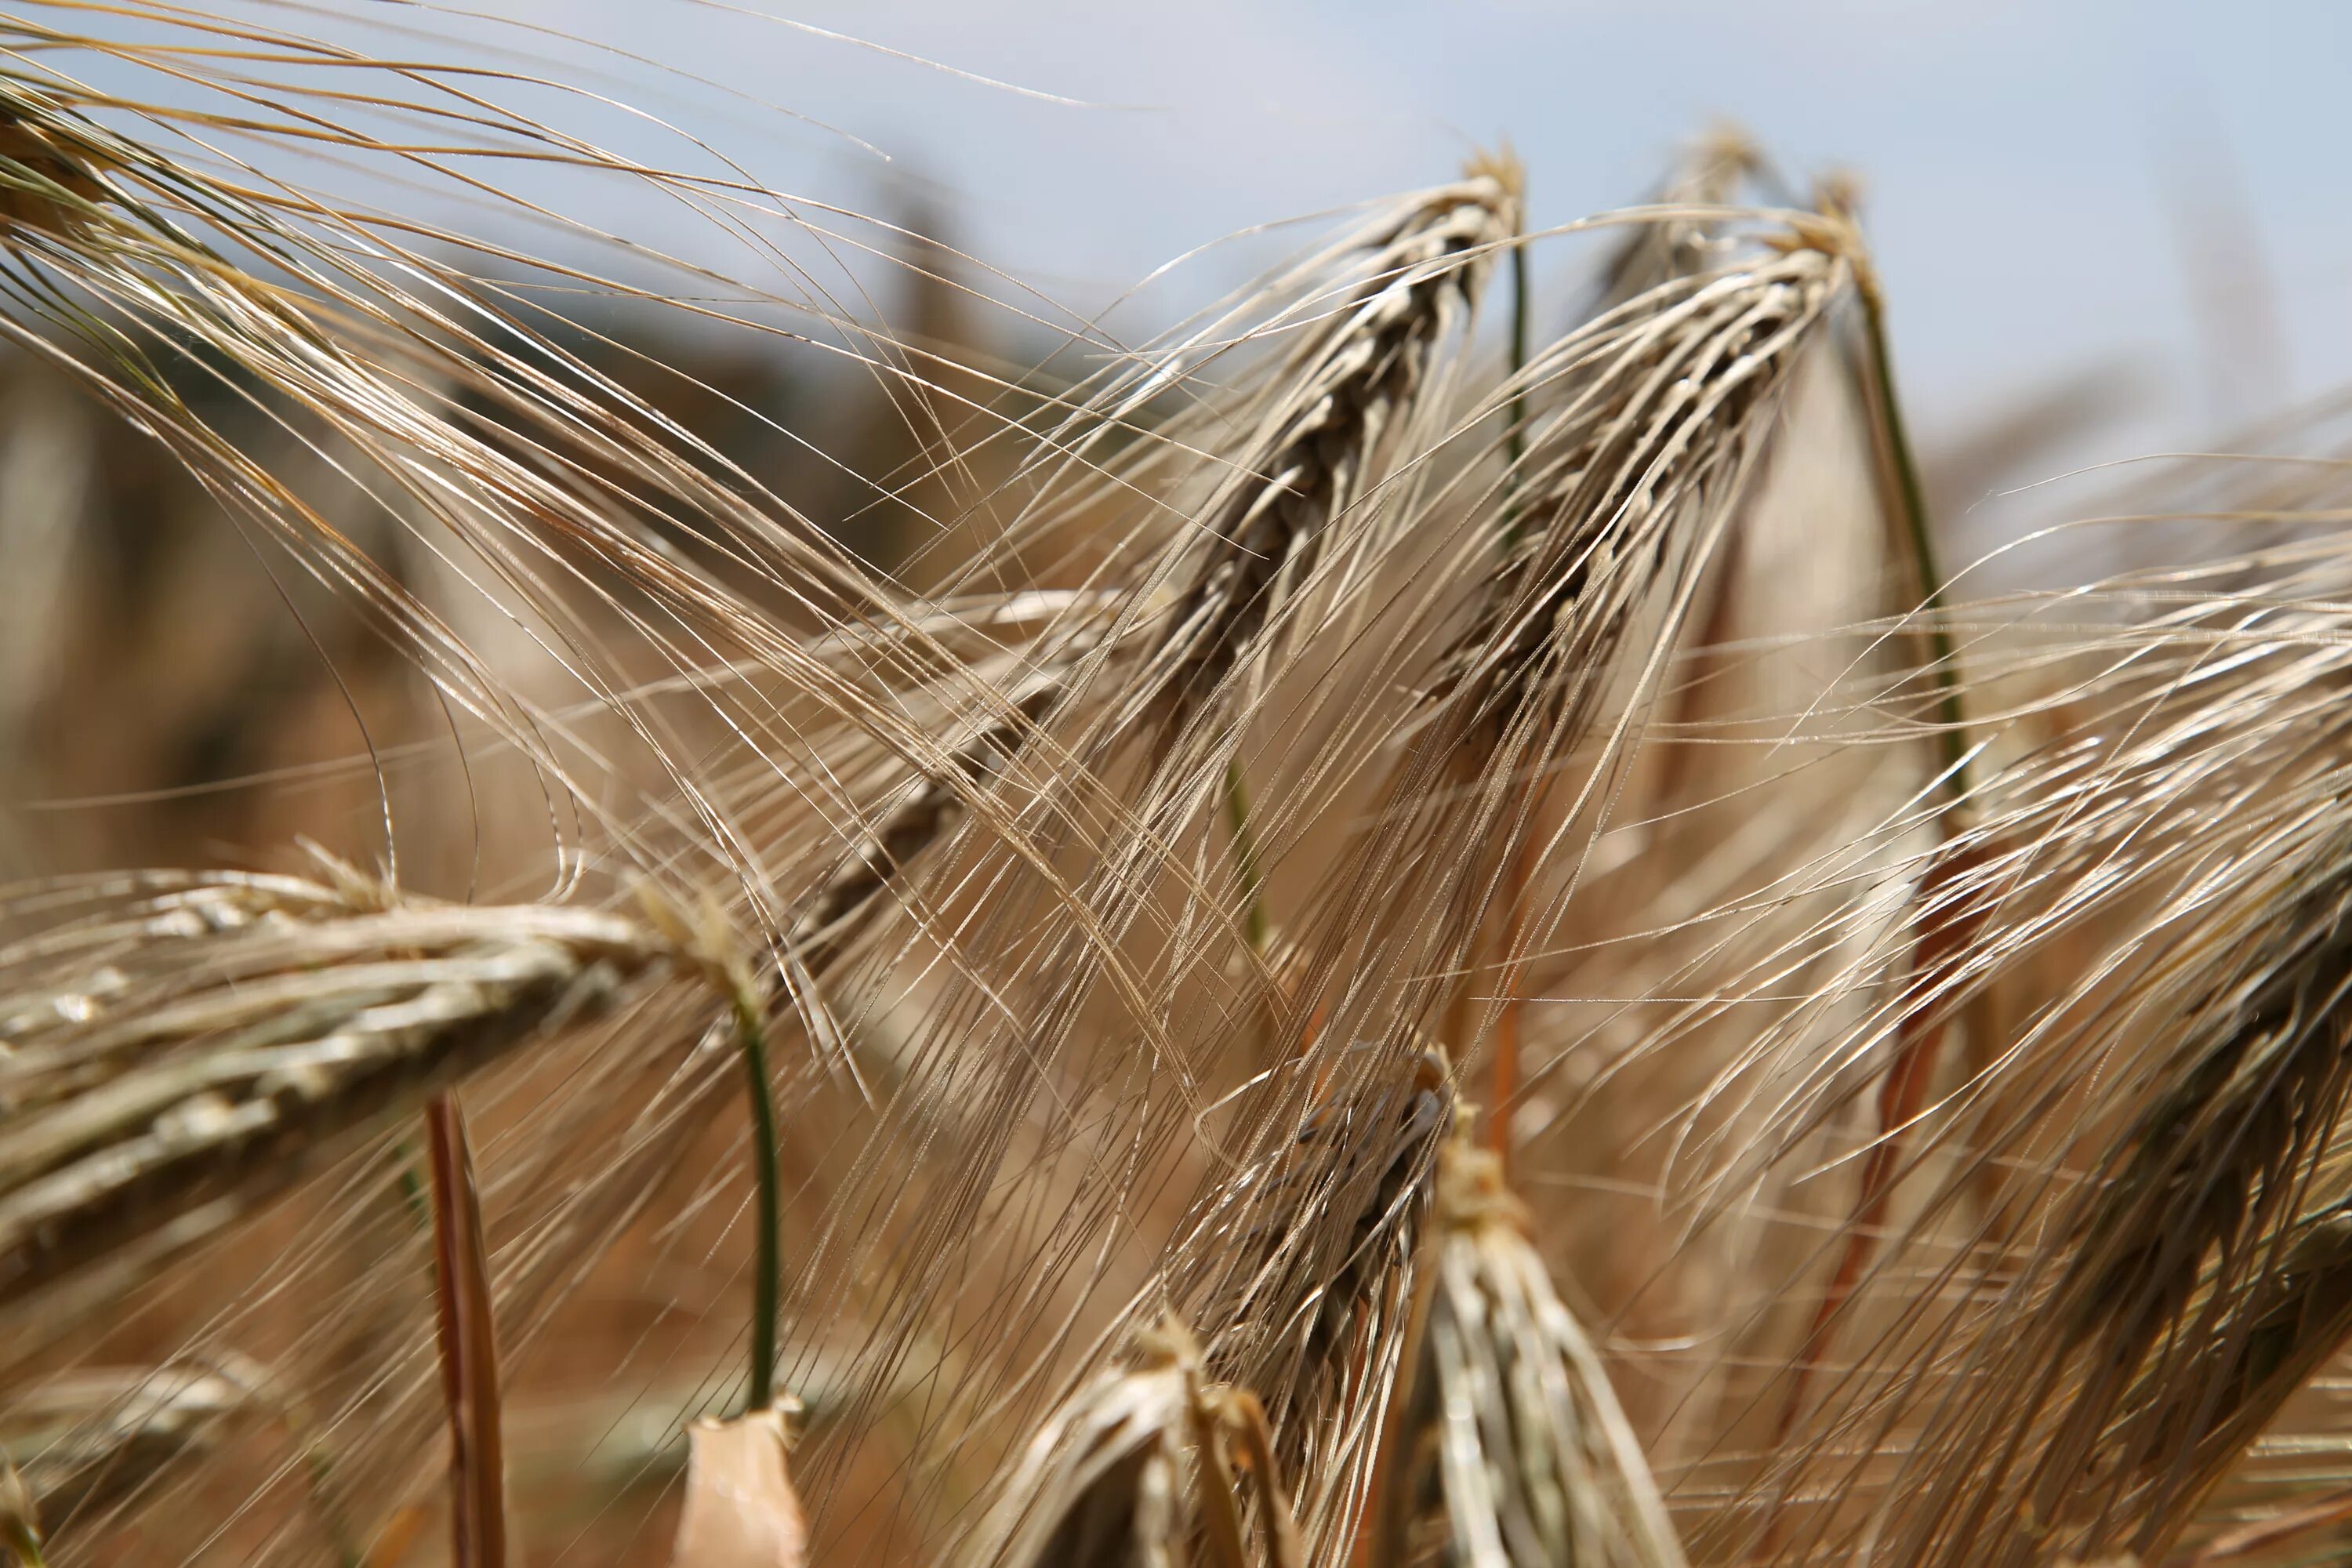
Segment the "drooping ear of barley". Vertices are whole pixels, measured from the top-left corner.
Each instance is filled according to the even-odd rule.
[[[1322,1058],[1329,1079],[1305,1099],[1305,1114],[1263,1140],[1246,1165],[1207,1193],[1169,1250],[1165,1271],[1130,1310],[1130,1321],[1146,1321],[1163,1300],[1200,1325],[1206,1363],[1214,1374],[1262,1398],[1281,1473],[1295,1479],[1300,1529],[1308,1551],[1318,1556],[1348,1551],[1369,1492],[1374,1438],[1396,1363],[1437,1147],[1451,1121],[1451,1082],[1439,1059],[1424,1053],[1398,1062],[1366,1047]],[[1295,1093],[1276,1095],[1275,1114],[1302,1103]]]
[[[967,1562],[978,1568],[1150,1568],[1190,1561],[1204,1547],[1214,1568],[1304,1568],[1287,1500],[1254,1396],[1210,1381],[1200,1347],[1180,1322],[1170,1317],[1139,1335],[1131,1364],[1106,1372],[1076,1392],[1045,1423],[1007,1478],[995,1510]],[[1253,1510],[1258,1517],[1265,1554],[1253,1560],[1244,1542],[1244,1515]],[[1255,1473],[1254,1494],[1245,1500],[1236,1486],[1235,1456],[1244,1457]]]
[[[2048,1527],[2147,1553],[2162,1548],[2219,1471],[2352,1331],[2352,1235],[2336,1206],[2306,1214],[2315,1165],[2338,1132],[2352,1087],[2346,1065],[2352,1037],[2352,897],[2336,873],[2276,911],[2248,947],[2227,957],[2158,1099],[2137,1118],[2060,1223],[2063,1266],[2050,1288],[2035,1361],[2016,1368],[2040,1452],[2018,1455],[2022,1493]]]
[[[1841,255],[1800,245],[1747,266],[1663,286],[1543,352],[1526,373],[1538,388],[1555,387],[1559,405],[1530,439],[1519,514],[1489,525],[1507,547],[1473,623],[1458,638],[1436,687],[1464,743],[1496,744],[1517,731],[1584,719],[1599,700],[1601,675],[1645,598],[1713,544],[1736,511],[1736,490],[1758,456],[1792,365],[1851,276]],[[1689,537],[1677,537],[1685,518],[1699,524]]]
[[[1121,489],[1093,502],[1142,513],[1118,550],[1127,592],[1113,614],[1117,630],[1081,637],[1073,755],[1105,772],[1140,768],[1122,829],[1111,835],[1087,898],[1122,907],[1171,871],[1170,849],[1221,806],[1234,851],[1218,881],[1255,877],[1244,751],[1249,727],[1297,666],[1361,611],[1365,570],[1410,516],[1424,458],[1472,347],[1468,324],[1498,251],[1516,237],[1520,216],[1514,173],[1483,164],[1460,182],[1393,200],[1260,292],[1279,306],[1263,320],[1238,311],[1154,353],[1166,376],[1194,374],[1192,361],[1233,353],[1232,336],[1290,345],[1250,373],[1240,393],[1202,397],[1203,406],[1110,470]],[[1171,948],[1166,973],[1179,976],[1200,963],[1201,931],[1226,925],[1214,883],[1188,908]],[[1243,899],[1242,922],[1265,934],[1261,902]],[[1115,383],[1101,395],[1113,410],[1131,393]]]
[[[1233,448],[1229,469],[1176,543],[1177,599],[1143,679],[1143,689],[1169,706],[1162,721],[1173,727],[1207,701],[1230,673],[1244,667],[1332,551],[1335,529],[1361,533],[1373,521],[1374,499],[1432,374],[1434,354],[1476,297],[1495,255],[1517,229],[1517,191],[1502,177],[1483,174],[1422,197],[1366,245],[1359,268],[1366,279],[1329,308],[1275,374],[1275,395]]]
[[[10,1006],[0,1081],[11,1132],[0,1157],[0,1304],[16,1306],[201,1212],[215,1227],[289,1190],[365,1130],[379,1128],[459,1074],[488,1065],[598,1004],[669,951],[660,937],[625,919],[594,910],[546,906],[457,907],[423,900],[372,901],[352,889],[289,878],[158,876],[116,879],[65,897],[95,909],[0,950]],[[9,913],[19,921],[58,895],[20,893]]]
[[[2217,956],[2153,1100],[2126,1123],[2051,1221],[2050,1235],[1999,1298],[1998,1316],[2014,1326],[1974,1350],[1983,1373],[1930,1417],[1915,1450],[1946,1469],[1922,1490],[1892,1494],[1896,1539],[1923,1561],[2027,1563],[2058,1545],[2073,1551],[2162,1552],[2227,1465],[2352,1331],[2352,1251],[2336,1207],[2311,1208],[2315,1167],[2340,1124],[2351,1086],[2341,1064],[2352,1025],[2347,1022],[2343,896],[2323,887],[2273,912],[2244,949]]]
[[[1946,880],[1939,902],[1893,929],[1894,940],[1966,912],[1975,934],[1929,984],[1905,988],[1839,1040],[1788,1109],[1811,1121],[1858,1038],[1884,1036],[1906,1011],[1951,1008],[1972,993],[2001,986],[2017,1026],[1995,1055],[1925,1102],[1906,1163],[1921,1180],[1884,1243],[1892,1250],[1847,1304],[1852,1362],[1822,1369],[1829,1398],[1779,1458],[1790,1555],[1826,1561],[1866,1538],[1912,1562],[2021,1563],[2119,1551],[2160,1557],[2273,1424],[2347,1336],[2340,1222],[2346,976],[2340,616],[2326,600],[2342,565],[2318,548],[2119,577],[2082,597],[2115,619],[2111,630],[2034,635],[2030,602],[2005,630],[2021,667],[2074,660],[2064,738],[2026,749],[1987,779],[1988,820],[1935,855],[1982,859]],[[2249,494],[2240,515],[2292,525]]]
[[[1522,374],[1536,422],[1513,481],[1476,494],[1435,575],[1465,585],[1467,606],[1450,617],[1426,616],[1414,634],[1433,650],[1411,723],[1412,744],[1394,760],[1365,850],[1333,884],[1299,961],[1301,994],[1328,1008],[1341,1036],[1431,1026],[1430,1009],[1452,982],[1424,984],[1405,1005],[1351,979],[1366,963],[1415,975],[1456,976],[1467,970],[1516,858],[1539,850],[1554,905],[1576,886],[1583,837],[1631,751],[1643,713],[1678,640],[1705,564],[1737,517],[1768,448],[1793,370],[1851,280],[1851,263],[1835,246],[1759,247],[1715,273],[1669,282],[1578,329],[1534,357]],[[1580,775],[1538,814],[1532,787],[1560,768]],[[1514,385],[1489,400],[1500,409],[1522,395]],[[1528,921],[1525,941],[1543,941],[1546,921]]]
[[[1678,215],[1639,225],[1627,233],[1600,269],[1600,309],[1604,311],[1673,279],[1712,270],[1722,240],[1719,223],[1706,216]],[[1672,170],[1652,193],[1649,204],[1663,208],[1720,208],[1736,200],[1744,183],[1765,170],[1763,152],[1742,127],[1723,121],[1686,143]]]
[[[1389,1568],[1436,1560],[1507,1568],[1563,1563],[1629,1568],[1681,1568],[1685,1559],[1638,1440],[1619,1405],[1601,1354],[1553,1285],[1529,1238],[1528,1212],[1503,1184],[1501,1160],[1456,1133],[1439,1157],[1436,1206],[1393,1405],[1385,1430],[1370,1564]]]

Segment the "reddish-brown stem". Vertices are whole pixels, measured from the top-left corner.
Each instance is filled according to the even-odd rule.
[[[1507,1177],[1512,1153],[1511,1126],[1513,1110],[1521,1082],[1519,1041],[1522,1004],[1519,995],[1519,948],[1526,933],[1522,907],[1529,872],[1532,833],[1523,833],[1510,853],[1502,890],[1505,930],[1501,1007],[1496,1022],[1489,1085],[1490,1100],[1486,1131],[1488,1142]]]
[[[1832,1342],[1838,1316],[1852,1295],[1874,1250],[1908,1143],[1911,1126],[1925,1109],[1949,1024],[1949,1012],[1936,1000],[1958,960],[1967,952],[1986,921],[1990,902],[1973,898],[1965,907],[1941,915],[1932,913],[1911,950],[1909,992],[1916,1004],[1897,1026],[1895,1051],[1880,1086],[1876,1108],[1879,1135],[1863,1162],[1856,1204],[1844,1236],[1838,1264],[1817,1308],[1794,1367],[1790,1388],[1779,1420],[1777,1447],[1787,1440],[1803,1407],[1813,1369]],[[1980,863],[1981,852],[1970,847],[1939,858],[1923,879],[1917,899],[1922,909],[1935,912],[1955,881]]]
[[[476,1183],[461,1111],[452,1095],[445,1092],[431,1099],[425,1111],[430,1140],[431,1190],[442,1382],[451,1437],[452,1560],[457,1568],[504,1568],[506,1554],[500,1405],[489,1276]]]
[[[1966,718],[1954,646],[1942,619],[1943,587],[1923,485],[1895,389],[1884,311],[1874,272],[1865,268],[1857,274],[1864,340],[1849,363],[1869,410],[1883,506],[1914,571],[1920,607],[1927,616],[1922,638],[1935,680],[1946,805],[1937,820],[1941,852],[1918,890],[1921,908],[1933,911],[1953,880],[1983,863],[1982,847],[1958,847],[1970,793]],[[1779,1424],[1779,1438],[1785,1443],[1803,1408],[1812,1370],[1831,1345],[1834,1323],[1867,1267],[1908,1142],[1908,1129],[1924,1109],[1948,1026],[1948,1009],[1937,1000],[1952,966],[1982,928],[1990,904],[1980,898],[1948,918],[1931,917],[1913,947],[1907,979],[1919,1005],[1898,1025],[1895,1051],[1878,1095],[1879,1135],[1864,1163],[1858,1198],[1837,1266],[1800,1351]],[[1970,1011],[1971,1026],[1980,1028],[1988,1013],[1980,1005]]]
[[[2246,1556],[2306,1534],[2352,1521],[2352,1488],[2335,1491],[2313,1503],[2236,1528],[2212,1539],[2188,1559],[2183,1568],[2202,1568]]]

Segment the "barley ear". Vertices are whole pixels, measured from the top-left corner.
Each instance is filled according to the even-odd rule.
[[[121,914],[58,928],[25,984],[91,997],[89,1006],[44,1013],[0,1062],[0,1092],[11,1101],[10,1136],[0,1148],[0,1308],[27,1300],[82,1270],[133,1254],[184,1216],[213,1215],[212,1229],[286,1193],[350,1141],[460,1077],[507,1057],[604,1003],[622,978],[651,968],[667,950],[641,925],[598,911],[554,906],[457,907],[419,899],[360,901],[347,889],[289,879],[221,879],[157,894]]]
[[[1527,1212],[1503,1184],[1500,1161],[1472,1141],[1465,1123],[1441,1151],[1436,1215],[1383,1443],[1370,1563],[1373,1568],[1404,1568],[1442,1548],[1449,1561],[1533,1568],[1554,1563],[1605,1563],[1633,1568],[1684,1568],[1683,1552],[1638,1442],[1617,1401],[1599,1353],[1557,1292],[1526,1234]]]

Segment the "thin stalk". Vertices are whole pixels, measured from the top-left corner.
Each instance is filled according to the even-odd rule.
[[[506,1550],[500,1398],[488,1261],[476,1182],[461,1112],[452,1094],[436,1094],[425,1106],[430,1149],[442,1381],[451,1436],[451,1522],[454,1568],[505,1568]]]
[[[1528,405],[1526,388],[1517,379],[1528,358],[1530,332],[1530,286],[1525,240],[1513,246],[1510,256],[1513,298],[1508,368],[1516,387],[1507,408],[1506,501],[1504,541],[1507,552],[1520,541],[1522,518],[1517,493],[1521,484],[1519,467],[1526,454]]]
[[[758,1005],[746,989],[736,986],[730,995],[738,1043],[743,1059],[751,1112],[759,1234],[757,1240],[747,1414],[772,1407],[777,1350],[776,1332],[781,1309],[781,1179],[779,1142],[767,1058],[764,1022]]]
[[[418,1168],[418,1152],[413,1140],[404,1138],[395,1148],[395,1156],[400,1163],[398,1184],[403,1200],[417,1230],[429,1233],[433,1223],[433,1205],[425,1179]]]
[[[1517,951],[1525,932],[1521,909],[1528,879],[1529,842],[1524,835],[1512,849],[1503,892],[1506,912],[1506,958],[1502,978],[1502,1005],[1496,1022],[1489,1089],[1490,1107],[1486,1129],[1488,1145],[1507,1174],[1511,1152],[1511,1124],[1514,1101],[1519,1089],[1519,1039],[1522,1005],[1518,994]]]
[[[1489,1146],[1508,1171],[1512,1102],[1518,1089],[1520,1005],[1517,995],[1517,953],[1524,933],[1520,909],[1528,878],[1528,849],[1536,799],[1529,800],[1529,818],[1511,852],[1504,890],[1506,931],[1502,1007],[1497,1018],[1490,1079]],[[1519,466],[1526,450],[1527,399],[1521,377],[1528,354],[1530,307],[1529,272],[1524,241],[1512,249],[1513,309],[1509,369],[1516,389],[1508,409],[1507,499],[1504,545],[1507,556],[1519,542],[1522,520],[1518,499]],[[1541,784],[1529,786],[1539,796]]]
[[[1780,1415],[1775,1442],[1787,1444],[1804,1409],[1814,1367],[1827,1359],[1843,1314],[1874,1252],[1914,1124],[1926,1110],[1949,1023],[1932,994],[1978,936],[1990,910],[1981,900],[1936,915],[1914,942],[1906,982],[1922,1000],[1896,1026],[1896,1043],[1877,1096],[1878,1134],[1861,1167],[1857,1200],[1832,1276],[1816,1308]],[[1944,594],[1925,492],[1894,383],[1883,300],[1873,268],[1858,261],[1855,290],[1862,307],[1864,349],[1856,371],[1864,386],[1882,467],[1882,486],[1905,538],[1927,618],[1924,637],[1938,686],[1939,747],[1947,803],[1937,820],[1944,848],[1922,881],[1917,901],[1931,911],[1950,896],[1951,884],[1983,865],[1983,846],[1950,848],[1961,836],[1970,787],[1966,716],[1955,649],[1943,618]],[[1965,1005],[1969,1041],[1978,1051],[1987,1048],[1995,1026],[1990,995],[1980,991]],[[1776,1545],[1783,1516],[1776,1513],[1766,1539]]]
[[[1969,795],[1967,723],[1953,643],[1944,621],[1944,590],[1924,486],[1895,387],[1883,300],[1874,277],[1864,267],[1857,269],[1866,354],[1867,389],[1892,478],[1894,495],[1916,575],[1921,605],[1928,615],[1924,637],[1935,668],[1947,791],[1956,806]]]
[[[1237,758],[1227,762],[1224,784],[1225,803],[1234,859],[1244,900],[1244,932],[1252,952],[1263,955],[1266,947],[1267,923],[1263,902],[1261,865],[1251,824],[1246,783]]]
[[[1509,369],[1515,379],[1523,369],[1528,357],[1530,331],[1530,282],[1525,241],[1514,245],[1510,257],[1513,297]],[[1527,395],[1523,384],[1516,388],[1508,411],[1510,425],[1507,440],[1507,452],[1514,469],[1513,483],[1517,482],[1516,469],[1526,450]]]

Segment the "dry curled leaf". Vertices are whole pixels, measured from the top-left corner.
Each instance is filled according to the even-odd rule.
[[[680,1568],[800,1568],[807,1561],[805,1527],[800,1502],[790,1480],[784,1412],[772,1407],[726,1421],[703,1420],[691,1427],[686,1497],[672,1561]]]

